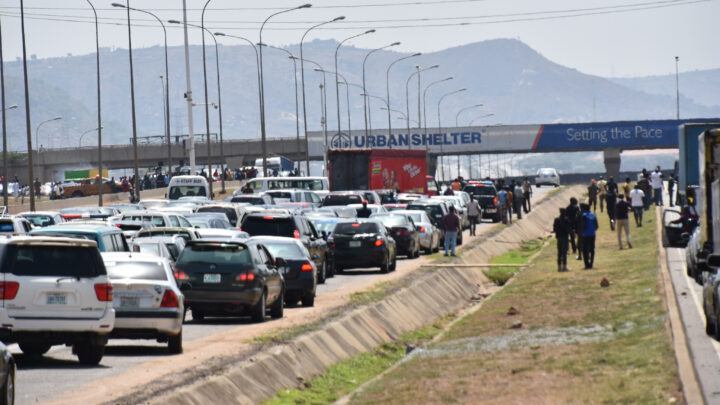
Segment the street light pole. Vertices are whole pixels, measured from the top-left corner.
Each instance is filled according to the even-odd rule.
[[[423,54],[419,52],[414,54],[397,59],[390,63],[387,69],[386,74],[386,90],[388,109],[388,144],[391,137],[391,122],[390,101],[390,93],[389,89],[390,85],[389,80],[389,74],[391,69],[393,65],[403,60],[422,55]],[[409,136],[409,129],[408,131],[408,138]]]
[[[466,87],[461,89],[457,90],[447,93],[440,97],[438,104],[438,130],[442,135],[441,114],[441,109],[440,109],[442,101],[448,96],[461,92],[466,91]],[[444,171],[444,165],[443,146],[444,142],[441,142],[440,147],[441,145],[441,150],[440,154],[441,158],[441,176],[443,181],[445,180]]]
[[[186,76],[186,91],[184,95],[186,99],[188,122],[188,142],[187,149],[189,157],[191,174],[194,175],[196,170],[195,149],[194,142],[193,113],[192,108],[193,104],[191,84],[191,74],[190,67],[188,34],[187,25],[187,15],[186,0],[183,0],[183,25],[184,47],[184,56]]]
[[[456,121],[456,127],[459,127],[458,119],[461,113],[468,110],[475,108],[481,107],[484,105],[482,104],[477,104],[471,106],[465,107],[459,110],[457,114],[456,113],[456,118],[455,123]]]
[[[21,16],[22,51],[23,64],[25,105],[26,125],[26,130],[28,161],[29,182],[32,183],[34,177],[33,168],[33,156],[31,130],[31,120],[28,79],[25,36],[24,13],[24,7],[23,0],[20,0]],[[34,187],[30,187],[30,211],[35,211],[35,196]]]
[[[102,166],[102,132],[101,109],[101,95],[100,72],[99,36],[98,19],[96,9],[90,0],[86,0],[94,12],[96,44],[96,69],[97,91],[97,119],[98,141],[98,171],[99,175],[98,194],[98,204],[101,208],[103,206],[102,173],[103,173]]]
[[[134,195],[139,201],[140,195],[138,159],[137,142],[137,129],[135,107],[134,80],[132,50],[132,41],[130,17],[130,9],[129,0],[126,0],[126,4],[128,33],[129,55],[130,78],[131,96],[131,113],[132,121],[133,143],[134,167],[134,175],[135,179],[134,183]]]
[[[315,25],[311,27],[305,31],[301,38],[300,45],[301,78],[302,93],[303,107],[303,120],[305,136],[306,150],[306,163],[307,175],[310,175],[309,143],[308,136],[307,120],[306,111],[306,100],[304,78],[304,69],[303,48],[303,44],[304,40],[310,31],[320,26],[334,22],[340,21],[346,19],[343,15],[332,20],[326,21]]]
[[[373,49],[368,52],[364,58],[362,66],[362,79],[363,93],[367,95],[366,84],[366,76],[365,74],[366,68],[365,68],[367,60],[369,56],[378,51],[394,46],[400,45],[400,42],[394,42],[394,43],[378,48]],[[369,115],[368,106],[368,99],[364,97],[364,108],[365,130],[365,147],[368,148],[368,134],[369,136],[368,127],[368,113]]]
[[[44,124],[53,121],[60,120],[63,118],[60,116],[58,116],[41,122],[37,125],[36,130],[36,144],[38,154],[40,150],[39,147],[39,131],[40,127]],[[32,181],[32,180],[33,179],[29,180]]]
[[[676,119],[680,120],[679,119],[679,76],[678,67],[679,57],[675,55],[676,81]]]
[[[85,135],[92,132],[103,128],[93,128],[82,133],[79,138],[78,144],[78,148],[81,148],[82,140]]]
[[[426,103],[427,93],[430,88],[435,85],[443,82],[448,81],[453,79],[453,77],[447,77],[447,78],[435,81],[427,85],[423,92],[423,117],[422,121],[424,122],[424,129],[425,143],[427,159],[429,159],[429,146],[431,142],[430,136],[428,138],[427,128],[426,107]],[[418,116],[418,121],[420,121],[420,116]],[[420,94],[420,92],[417,93]]]
[[[7,181],[8,173],[7,150],[6,114],[5,99],[4,72],[4,63],[2,49],[2,26],[0,21],[0,103],[0,107],[2,110],[1,117],[2,121],[3,153],[2,155],[3,159],[3,173],[2,177],[3,197],[3,206],[8,207],[8,196]],[[16,104],[7,108],[8,109],[18,108]]]
[[[341,131],[340,120],[340,111],[339,90],[339,86],[338,57],[338,53],[340,48],[346,41],[368,34],[373,33],[377,30],[372,29],[362,33],[351,36],[344,39],[339,42],[336,48],[334,56],[335,66],[335,85],[336,89],[337,111],[338,133],[339,135]],[[347,134],[350,136],[350,133]]]
[[[411,74],[406,81],[406,121],[408,133],[410,133],[410,122],[409,99],[409,83],[413,76],[418,75],[423,71],[432,69],[440,67],[436,64],[429,67],[421,69],[419,65],[415,65],[416,71]],[[418,130],[420,127],[420,118],[421,120],[420,111],[420,82],[418,79],[418,121],[417,119],[418,126]]]
[[[208,96],[207,81],[206,60],[205,37],[204,16],[207,7],[212,0],[207,0],[202,10],[201,17],[202,47],[203,73],[204,86],[205,112],[207,148],[207,159],[209,183],[210,198],[212,199],[213,193],[213,185],[212,166],[211,141],[209,123],[209,115]]]
[[[488,113],[490,114],[487,114],[477,117],[470,121],[469,125],[467,126],[472,126],[473,123],[477,120],[493,116],[495,115],[492,113]]]

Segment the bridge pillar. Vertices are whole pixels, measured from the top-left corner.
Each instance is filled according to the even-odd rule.
[[[621,159],[620,158],[621,148],[608,148],[603,151],[604,158],[604,162],[607,176],[613,176],[617,181],[619,176]]]

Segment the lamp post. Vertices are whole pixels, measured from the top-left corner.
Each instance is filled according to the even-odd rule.
[[[468,126],[472,126],[473,123],[477,120],[493,116],[495,115],[492,113],[488,113],[490,114],[485,114],[475,118],[472,120],[470,122]]]
[[[165,101],[164,99],[165,121],[165,129],[167,145],[168,167],[168,177],[172,176],[172,165],[171,161],[172,155],[171,147],[170,122],[169,93],[169,79],[168,58],[167,35],[165,24],[162,21],[157,15],[148,11],[136,8],[128,8],[131,10],[147,14],[156,19],[160,24],[163,31],[164,39],[165,76],[164,89]],[[125,8],[127,6],[117,3],[112,3],[113,7]],[[99,141],[101,138],[101,134],[99,134]],[[100,123],[97,124],[100,128]]]
[[[39,130],[41,126],[49,122],[60,120],[63,118],[60,116],[56,116],[56,117],[43,121],[38,124],[36,128],[36,140],[35,138],[37,150],[38,154],[40,150],[39,145],[40,147],[39,140]],[[29,180],[32,181],[32,179]]]
[[[304,40],[310,31],[320,26],[334,22],[340,21],[345,19],[344,15],[312,26],[305,31],[301,38],[300,45],[301,78],[303,109],[303,120],[305,136],[306,150],[306,166],[308,176],[310,172],[309,145],[307,123],[306,108],[306,102],[304,78],[304,70],[303,47]]]
[[[292,53],[283,48],[273,46],[261,43],[256,44],[261,48],[264,46],[285,52],[293,63],[294,92],[296,116],[296,148],[299,157],[300,149],[300,142],[299,119],[299,107],[298,94],[297,71],[297,66],[296,59]],[[298,159],[297,170],[300,171],[301,159]]]
[[[314,62],[310,62],[320,67],[314,69],[314,71],[321,72],[323,76],[323,83],[321,87],[320,85],[322,96],[323,102],[321,106],[322,108],[322,113],[323,117],[322,121],[323,125],[324,147],[325,150],[324,155],[324,170],[325,176],[327,176],[328,168],[328,152],[329,148],[327,130],[327,106],[326,83],[326,77],[325,70],[318,64]]]
[[[420,73],[426,70],[434,69],[440,66],[436,64],[422,69],[417,64],[415,67],[416,71],[411,74],[406,81],[406,115],[407,119],[406,121],[408,133],[410,132],[410,123],[409,100],[409,82],[414,75],[418,74],[418,120],[415,122],[418,122],[418,130],[420,127],[421,118],[420,113],[420,81],[419,79]]]
[[[21,22],[22,50],[24,89],[24,95],[26,122],[26,135],[28,159],[28,166],[29,182],[32,182],[34,177],[33,168],[32,140],[31,131],[31,120],[28,79],[25,36],[24,13],[24,4],[23,0],[20,0]],[[35,198],[34,187],[30,187],[30,210],[35,212]],[[4,190],[8,190],[6,186]]]
[[[187,24],[187,15],[186,0],[182,0],[183,8],[183,28],[184,50],[185,73],[186,81],[186,91],[184,95],[186,102],[188,122],[188,134],[187,151],[189,156],[190,170],[191,174],[195,175],[196,167],[194,137],[193,113],[192,109],[193,103],[191,81],[191,79],[188,33]]]
[[[362,81],[363,93],[367,95],[366,85],[366,81],[365,68],[367,60],[369,56],[378,51],[394,46],[400,45],[400,42],[394,42],[394,43],[378,48],[373,49],[368,52],[364,58],[362,66]],[[368,134],[369,136],[368,127],[368,107],[367,98],[364,98],[364,108],[365,130],[365,146],[368,147]]]
[[[676,119],[680,120],[679,119],[679,74],[678,67],[679,57],[675,55],[676,84]]]
[[[261,110],[261,141],[263,160],[263,172],[265,177],[267,177],[267,154],[266,137],[265,116],[264,93],[263,57],[262,56],[262,46],[260,46],[259,55],[260,86]],[[263,44],[262,37],[262,32],[265,25],[272,17],[295,10],[306,8],[310,8],[312,4],[304,4],[299,6],[279,11],[274,13],[267,17],[261,25],[259,32],[259,43]],[[308,160],[308,176],[309,174],[309,158]],[[302,55],[302,40],[301,42],[301,57]]]
[[[468,110],[475,108],[478,108],[483,106],[483,104],[478,104],[466,107],[465,107],[459,110],[457,114],[456,113],[456,118],[455,123],[456,121],[456,127],[460,127],[459,126],[458,120],[461,113]]]
[[[94,128],[86,131],[81,134],[79,138],[78,144],[78,148],[81,148],[82,140],[85,135],[92,132],[101,130],[103,128],[101,127],[97,127],[99,128]],[[98,172],[101,173],[103,172]]]
[[[414,54],[397,59],[390,63],[386,71],[386,92],[388,108],[388,140],[390,139],[391,133],[391,122],[390,103],[391,105],[389,86],[390,88],[389,78],[389,74],[391,69],[393,65],[401,61],[414,57],[422,55],[423,54],[419,52]],[[408,131],[408,137],[409,135],[409,129]]]
[[[3,153],[3,173],[2,177],[3,197],[3,206],[8,207],[7,179],[8,173],[7,150],[6,114],[4,113],[8,110],[17,108],[16,104],[10,106],[6,108],[5,103],[4,68],[4,63],[2,51],[2,26],[0,21],[0,108],[2,109],[1,116],[2,121]]]
[[[202,47],[203,74],[204,86],[205,112],[207,148],[207,158],[208,172],[207,174],[210,180],[209,185],[210,199],[213,195],[213,186],[212,165],[211,142],[209,123],[208,91],[207,86],[206,52],[205,38],[204,15],[207,7],[212,0],[207,0],[202,10],[201,17]],[[193,25],[185,23],[191,26]]]
[[[350,110],[349,87],[347,79],[342,74],[335,72],[323,71],[324,73],[328,73],[336,75],[336,82],[344,84],[346,87],[346,96],[347,112],[348,132],[348,136],[350,136],[351,127]],[[338,78],[342,78],[343,81],[339,81]],[[340,130],[337,132],[340,133]]]
[[[335,85],[336,89],[337,111],[338,135],[341,131],[340,122],[340,112],[339,89],[339,83],[338,79],[339,75],[338,68],[338,53],[340,48],[346,41],[365,35],[373,33],[377,30],[371,29],[359,34],[354,35],[346,38],[340,41],[337,46],[335,52],[334,56],[335,66]],[[350,136],[349,132],[347,136]],[[347,126],[350,127],[350,125]],[[347,130],[350,131],[350,129]]]
[[[422,121],[424,122],[424,131],[425,139],[426,153],[429,160],[429,153],[427,153],[429,151],[430,139],[428,136],[427,131],[426,105],[427,91],[433,86],[440,83],[454,79],[451,77],[447,77],[447,78],[435,81],[427,85],[423,92],[423,117]],[[418,117],[418,118],[420,122],[420,117]]]
[[[461,92],[466,91],[466,87],[461,89],[457,90],[447,93],[440,97],[438,104],[438,130],[442,135],[441,114],[441,104],[444,99],[449,96]],[[444,167],[443,146],[444,142],[441,142],[441,150],[440,154],[441,158],[441,176],[443,181],[445,180],[444,171]]]

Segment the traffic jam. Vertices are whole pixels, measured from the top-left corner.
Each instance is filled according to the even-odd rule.
[[[93,366],[101,363],[109,340],[128,339],[160,342],[169,355],[183,353],[183,326],[217,320],[259,323],[283,317],[285,307],[314,307],[319,285],[348,271],[381,274],[395,271],[399,259],[410,260],[443,250],[447,234],[443,219],[453,212],[458,220],[456,244],[463,244],[463,232],[485,219],[500,221],[497,191],[492,181],[456,182],[441,191],[433,178],[422,173],[418,193],[398,193],[391,189],[330,191],[329,177],[271,177],[251,179],[225,200],[214,200],[205,176],[176,176],[171,179],[165,199],[145,199],[135,203],[65,208],[58,211],[38,211],[0,216],[0,260],[3,270],[0,338],[6,366],[6,387],[15,383],[13,354],[23,353],[23,359],[34,359],[41,365],[52,347],[68,346],[80,364]]]

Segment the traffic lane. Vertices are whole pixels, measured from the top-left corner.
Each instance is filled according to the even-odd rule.
[[[32,358],[24,356],[17,345],[11,345],[10,349],[18,363],[16,394],[17,404],[27,404],[51,400],[76,389],[80,386],[96,381],[118,376],[137,367],[142,367],[155,360],[170,359],[172,364],[177,364],[179,369],[183,369],[181,356],[175,361],[167,351],[167,344],[156,342],[152,340],[136,340],[114,339],[109,341],[104,358],[99,366],[86,366],[78,363],[70,348],[62,346],[55,346],[42,358]],[[347,274],[342,274],[328,279],[325,284],[318,285],[316,307],[328,296],[335,295],[341,296],[348,295],[360,286],[370,286],[376,282],[399,278],[425,263],[430,263],[430,258],[423,255],[415,259],[398,258],[397,271],[388,274],[380,273],[379,268],[357,269],[348,269]],[[183,329],[183,342],[188,344],[201,339],[224,333],[233,333],[237,330],[239,342],[252,340],[253,335],[243,336],[243,330],[252,323],[248,317],[238,318],[208,318],[200,322],[194,321],[188,312]],[[286,309],[285,316],[291,320],[298,319],[310,313],[316,313],[322,309],[297,307]],[[266,333],[280,325],[273,320],[262,324],[262,333]],[[497,225],[487,220],[478,225],[478,233]],[[535,200],[553,188],[541,188],[535,192]],[[468,241],[474,239],[465,230],[464,238]],[[73,378],[67,378],[70,372]]]

